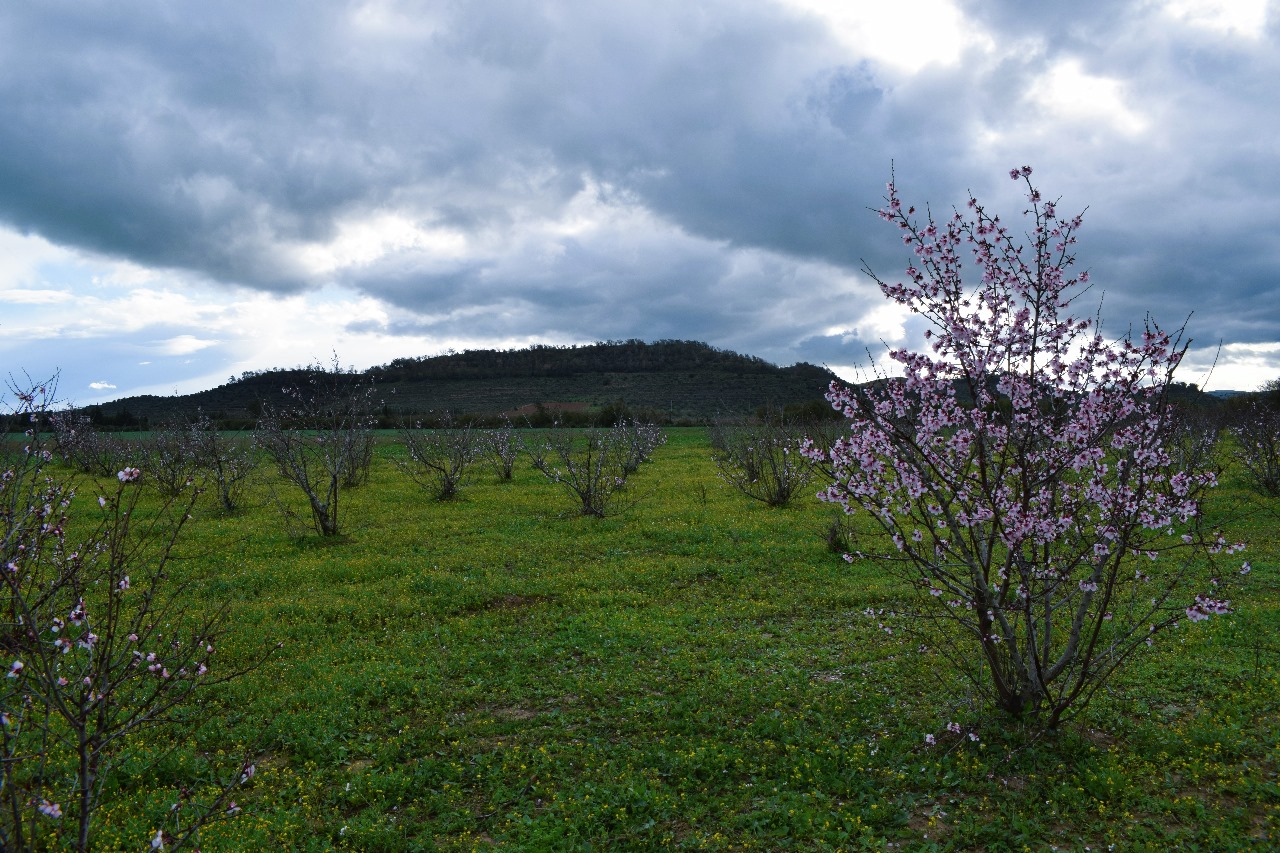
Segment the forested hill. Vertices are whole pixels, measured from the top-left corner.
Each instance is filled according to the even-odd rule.
[[[608,418],[623,412],[671,422],[703,423],[717,418],[749,415],[764,407],[824,407],[823,395],[835,374],[806,362],[782,368],[758,358],[715,348],[699,341],[626,341],[562,347],[538,346],[520,350],[477,350],[418,358],[402,358],[362,373],[376,384],[384,425],[420,417],[475,416],[543,419],[557,412],[579,422],[601,416]],[[265,404],[281,401],[283,389],[303,382],[304,369],[248,372],[220,387],[194,394],[169,397],[142,396],[122,399],[85,410],[103,427],[146,428],[171,417],[193,415],[197,409],[231,427],[250,425]]]
[[[700,371],[769,374],[782,370],[793,375],[808,373],[834,378],[828,371],[805,364],[783,369],[758,358],[715,348],[704,343],[691,341],[660,341],[650,344],[637,339],[563,347],[536,345],[524,350],[473,350],[430,357],[398,359],[370,372],[380,381],[487,379],[522,376],[527,377],[569,376],[600,373],[644,373]]]

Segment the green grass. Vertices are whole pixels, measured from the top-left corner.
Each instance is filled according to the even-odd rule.
[[[158,765],[123,780],[95,835],[102,849],[139,849],[150,838],[177,786],[207,752],[254,749],[259,771],[241,800],[246,813],[205,833],[201,850],[885,850],[1076,850],[1261,849],[1280,845],[1280,680],[1280,617],[1274,506],[1220,520],[1248,542],[1254,570],[1236,593],[1234,614],[1172,631],[1096,699],[1081,719],[1053,736],[1035,738],[1008,725],[949,678],[942,662],[862,613],[889,606],[906,592],[865,565],[850,565],[827,550],[823,536],[833,510],[808,496],[787,510],[770,510],[720,484],[702,430],[678,430],[627,485],[641,500],[622,517],[581,518],[568,498],[522,461],[511,483],[482,470],[457,502],[434,503],[394,467],[381,447],[369,484],[347,493],[341,541],[292,537],[266,502],[229,519],[201,509],[185,532],[173,573],[197,598],[230,603],[233,637],[220,649],[229,664],[276,640],[286,644],[263,669],[219,689],[204,730],[174,733],[179,748]],[[1219,499],[1223,508],[1244,499],[1228,483]],[[952,719],[980,740],[945,732]]]

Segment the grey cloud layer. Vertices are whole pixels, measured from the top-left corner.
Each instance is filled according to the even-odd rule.
[[[840,46],[815,20],[767,3],[438,2],[412,14],[392,3],[6,3],[0,23],[0,220],[58,242],[222,282],[284,292],[320,284],[293,251],[301,243],[326,243],[345,221],[387,210],[426,225],[456,230],[481,249],[442,259],[418,248],[333,272],[333,278],[415,313],[406,330],[579,337],[697,337],[779,360],[834,360],[862,351],[823,332],[833,324],[854,326],[874,296],[847,283],[863,259],[889,277],[903,265],[901,243],[866,210],[877,204],[892,160],[908,197],[944,210],[971,189],[1019,205],[1003,172],[1026,161],[1069,209],[1091,205],[1081,254],[1106,290],[1108,312],[1129,323],[1150,309],[1176,322],[1194,310],[1201,337],[1258,342],[1280,338],[1280,300],[1274,299],[1280,259],[1270,237],[1280,224],[1276,130],[1276,30],[1254,44],[1175,26],[1143,4],[965,4],[996,45],[994,53],[971,47],[960,67],[927,69],[911,77],[884,72]],[[1149,127],[1129,136],[1090,116],[1058,122],[1028,95],[1030,82],[1064,59],[1076,59],[1085,73],[1126,81],[1120,92]],[[588,186],[648,215],[639,234],[625,224],[568,235],[539,230],[565,215]]]

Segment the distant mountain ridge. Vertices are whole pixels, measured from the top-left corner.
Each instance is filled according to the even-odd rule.
[[[381,419],[388,423],[425,416],[490,417],[533,410],[592,412],[627,410],[665,421],[700,423],[720,417],[746,416],[765,406],[790,407],[820,404],[831,381],[839,378],[828,369],[803,362],[784,368],[755,357],[716,348],[702,342],[666,340],[647,342],[632,339],[562,347],[538,345],[521,350],[475,350],[416,358],[402,358],[357,374],[372,380],[382,401]],[[282,400],[285,388],[299,384],[306,376],[306,368],[249,371],[219,387],[192,394],[167,397],[149,395],[128,397],[83,410],[103,426],[147,428],[170,418],[193,415],[198,410],[230,427],[251,425],[264,405]]]

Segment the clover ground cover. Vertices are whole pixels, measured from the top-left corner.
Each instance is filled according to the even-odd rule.
[[[231,603],[233,633],[219,653],[247,657],[266,639],[285,643],[267,667],[223,688],[207,709],[207,726],[153,745],[158,764],[124,769],[98,836],[104,849],[133,848],[150,835],[174,788],[200,769],[203,753],[253,751],[259,770],[244,797],[245,813],[205,833],[203,850],[619,850],[636,849],[780,850],[983,849],[1232,849],[1280,843],[1278,630],[1274,505],[1249,504],[1230,478],[1211,509],[1250,546],[1251,572],[1229,617],[1179,628],[1095,699],[1083,719],[1050,737],[1031,738],[967,697],[935,650],[923,649],[880,613],[906,591],[826,550],[831,509],[808,497],[781,511],[748,500],[718,481],[702,430],[678,430],[627,485],[640,499],[623,517],[581,518],[555,486],[522,462],[510,483],[481,470],[458,501],[435,503],[391,464],[394,446],[381,445],[369,483],[345,494],[347,535],[335,542],[290,535],[265,499],[230,519],[204,509],[188,526],[173,573],[193,585],[189,594]]]

